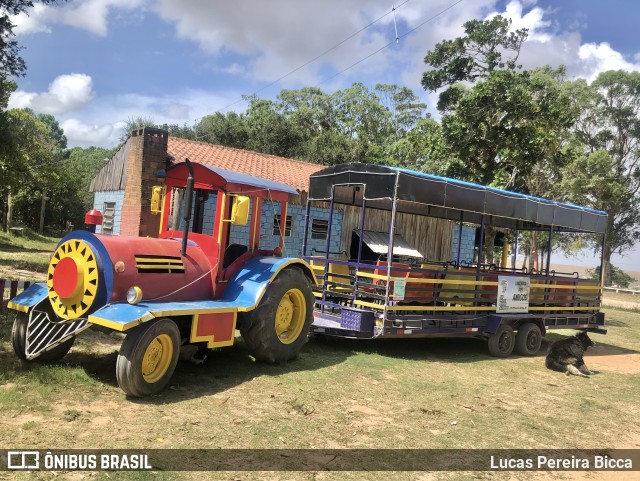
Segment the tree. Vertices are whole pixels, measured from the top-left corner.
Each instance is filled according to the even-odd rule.
[[[108,149],[97,147],[82,148],[80,147],[75,147],[67,151],[67,157],[62,166],[65,179],[73,186],[73,190],[77,193],[76,199],[78,199],[73,206],[69,206],[65,199],[59,199],[52,195],[52,204],[60,205],[59,211],[61,215],[66,209],[67,213],[67,218],[58,217],[62,226],[68,220],[76,226],[83,225],[84,214],[93,206],[93,193],[89,192],[89,186],[91,181],[115,153],[115,149]]]
[[[62,152],[56,140],[52,137],[49,127],[41,121],[28,109],[14,109],[7,113],[8,127],[11,134],[8,139],[10,143],[4,146],[3,154],[0,160],[0,169],[3,175],[2,193],[8,207],[8,212],[6,223],[9,228],[12,222],[12,208],[15,203],[19,219],[35,228],[41,223],[43,208],[47,192],[59,179],[58,167],[62,158]],[[34,199],[41,201],[36,208]]]
[[[617,286],[623,288],[628,288],[631,283],[638,281],[629,275],[621,269],[614,266],[615,265],[610,265],[610,280],[609,284],[605,283],[606,286]],[[591,278],[596,280],[600,280],[600,264],[594,269],[587,269],[587,275]]]
[[[394,164],[399,166],[427,172],[438,175],[447,175],[458,178],[464,178],[464,165],[454,156],[450,147],[444,138],[441,125],[432,118],[423,118],[417,122],[416,126],[405,135],[391,145],[391,157],[395,159]]]
[[[61,150],[67,149],[67,139],[65,135],[63,130],[55,117],[49,114],[43,114],[41,113],[36,116],[39,120],[45,124],[48,128],[51,136],[57,144],[58,148]]]
[[[226,115],[218,112],[204,117],[195,126],[196,140],[203,141],[209,143],[244,149],[247,148],[249,134],[244,116],[240,115],[235,112],[228,112]]]
[[[300,146],[304,137],[297,125],[286,116],[282,114],[276,102],[253,97],[245,97],[249,102],[245,120],[248,135],[247,142],[247,148],[251,150],[286,157],[298,157],[301,151]]]
[[[422,83],[426,90],[436,90],[449,86],[440,96],[437,108],[443,112],[442,133],[454,160],[447,165],[452,171],[444,174],[462,173],[464,179],[491,186],[529,192],[539,195],[543,194],[539,180],[543,171],[560,171],[556,166],[566,163],[566,131],[573,124],[574,116],[569,99],[560,88],[564,74],[564,68],[556,70],[547,67],[530,72],[520,72],[517,60],[522,44],[529,34],[526,29],[510,32],[511,20],[496,16],[490,20],[465,22],[465,36],[439,43],[434,50],[427,53],[424,62],[434,68],[424,73]],[[493,254],[492,248],[495,232],[488,228],[485,240],[485,258],[491,263]],[[474,83],[469,87],[459,82]]]
[[[640,238],[640,72],[608,71],[602,73],[589,85],[582,79],[567,85],[567,91],[572,97],[580,113],[574,129],[576,140],[582,151],[574,163],[567,167],[565,184],[570,200],[609,212],[604,254],[605,283],[610,283],[610,258],[613,253],[622,253],[634,245]],[[594,245],[599,246],[600,239],[593,239]]]
[[[146,117],[137,117],[135,118],[131,117],[125,121],[125,125],[121,128],[120,133],[120,144],[123,144],[130,136],[132,131],[143,128],[147,127],[158,128],[163,128],[156,124],[154,119]]]
[[[522,44],[528,36],[528,29],[519,29],[514,32],[510,31],[511,20],[498,15],[489,20],[470,20],[464,24],[465,36],[450,40],[445,40],[437,44],[434,49],[426,54],[424,61],[434,69],[424,72],[422,79],[422,85],[427,90],[433,91],[462,82],[474,82],[480,78],[487,77],[493,70],[502,69],[513,71],[518,68],[517,61]],[[456,97],[451,92],[441,94],[438,110],[446,110],[448,106],[455,102]],[[510,56],[504,59],[502,55],[510,52]]]
[[[380,99],[382,104],[390,112],[391,116],[392,129],[396,140],[404,136],[417,126],[418,122],[425,116],[426,104],[422,103],[412,90],[406,87],[401,87],[395,84],[376,84],[374,90]]]

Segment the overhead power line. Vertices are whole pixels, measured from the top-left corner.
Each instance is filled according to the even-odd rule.
[[[365,30],[369,28],[387,16],[393,14],[395,17],[395,10],[411,0],[405,0],[397,6],[395,6],[388,12],[382,15],[336,44],[309,60],[261,88],[253,92],[254,95],[267,89],[278,83],[289,76],[307,66],[313,63],[339,47]],[[243,99],[240,99],[220,109],[221,110],[225,110],[243,101]]]
[[[396,34],[395,39],[373,52],[355,62],[333,75],[316,84],[315,86],[321,85],[335,78],[370,58],[406,37],[420,28],[437,18],[464,1],[465,0],[457,0],[436,14],[428,18],[413,28],[401,35]],[[349,40],[387,16],[393,14],[395,17],[395,11],[410,0],[406,0],[396,6],[394,5],[392,9],[374,20],[356,32],[352,34],[330,48],[301,65],[292,70],[265,86],[254,92],[254,94],[261,92],[278,83],[285,78],[316,61],[337,48]],[[218,110],[218,112],[226,110],[235,105],[245,100],[239,99]],[[194,120],[194,129],[196,132],[196,141],[198,138],[196,125],[198,119]]]
[[[335,74],[319,82],[316,86],[321,85],[329,81],[354,67],[396,43],[401,39],[407,36],[438,17],[462,2],[463,0],[458,0],[435,15],[425,20],[414,28],[399,36],[395,39],[380,48],[357,61]]]

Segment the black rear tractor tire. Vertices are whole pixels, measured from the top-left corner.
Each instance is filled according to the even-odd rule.
[[[300,268],[294,267],[289,267],[280,272],[267,288],[265,293],[257,308],[243,315],[240,331],[246,345],[256,360],[271,363],[283,363],[296,358],[307,339],[310,326],[313,320],[314,299],[311,283]]]
[[[535,356],[539,351],[542,341],[542,332],[537,324],[529,322],[521,325],[516,334],[515,347],[516,352],[524,356]]]
[[[122,344],[116,363],[116,376],[119,386],[130,397],[143,397],[156,394],[163,390],[169,382],[177,364],[181,341],[179,329],[175,322],[168,318],[160,318],[146,323],[129,331]]]
[[[513,351],[515,344],[515,336],[513,328],[507,325],[501,324],[496,332],[490,335],[488,341],[488,348],[491,355],[496,357],[503,358],[509,357]]]
[[[30,362],[45,363],[58,361],[66,355],[73,345],[75,341],[75,336],[73,336],[51,349],[43,352],[35,358],[31,359],[27,359],[26,350],[26,339],[27,333],[28,315],[24,313],[18,313],[13,323],[11,335],[12,343],[14,351],[19,358],[24,362]]]

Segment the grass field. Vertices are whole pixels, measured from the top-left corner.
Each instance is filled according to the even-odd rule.
[[[23,364],[14,356],[10,343],[11,315],[8,310],[0,313],[0,448],[127,448],[333,448],[640,448],[640,311],[605,309],[608,335],[591,335],[598,345],[588,351],[587,366],[600,372],[589,379],[570,377],[545,369],[543,357],[498,359],[488,356],[486,343],[476,339],[410,339],[386,341],[356,341],[312,337],[296,361],[279,367],[252,362],[240,338],[234,347],[212,351],[202,367],[180,361],[169,390],[145,400],[128,400],[116,384],[115,364],[122,335],[86,331],[62,362],[49,365]],[[137,479],[142,480],[201,479],[444,479],[622,479],[609,473],[545,473],[332,473],[320,472],[274,473],[231,472],[221,473],[58,473],[11,474],[10,479]],[[0,236],[0,268],[29,274],[12,278],[41,280],[57,240],[32,236],[23,238]],[[561,333],[549,334],[547,342],[561,338]]]
[[[32,233],[27,233],[23,236],[17,236],[5,233],[0,230],[0,278],[16,280],[34,281],[39,281],[43,280],[48,267],[50,256],[53,252],[59,240],[58,238],[47,237]]]
[[[3,316],[0,338],[0,440],[2,447],[60,448],[534,448],[640,448],[640,364],[640,314],[633,312],[607,309],[608,335],[592,335],[599,344],[588,353],[587,365],[600,373],[587,380],[546,370],[543,357],[498,359],[488,356],[485,343],[471,339],[415,339],[369,342],[312,338],[297,361],[279,367],[254,363],[239,341],[235,347],[213,351],[203,367],[180,362],[169,390],[146,400],[127,400],[115,381],[115,363],[121,336],[96,333],[83,335],[62,363],[51,365],[24,365],[15,358],[9,344],[9,318]],[[263,473],[264,479],[328,479],[345,473]],[[256,479],[256,473],[241,473],[218,479]],[[203,474],[179,473],[174,478],[200,479]],[[489,479],[489,473],[468,473],[469,479]],[[354,479],[378,479],[374,474],[358,473]],[[147,474],[140,479],[165,479]],[[91,479],[107,479],[104,472]],[[550,334],[549,341],[559,338],[559,334]]]

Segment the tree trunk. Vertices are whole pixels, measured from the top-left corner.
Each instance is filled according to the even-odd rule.
[[[531,231],[531,242],[529,264],[529,270],[530,272],[534,270],[537,274],[539,271],[538,246],[538,231]]]
[[[46,194],[46,189],[42,194],[41,204],[40,215],[39,227],[39,231],[38,231],[40,235],[43,235],[44,229],[45,214],[46,202],[48,198]]]
[[[7,230],[8,230],[12,227],[13,205],[13,200],[11,190],[9,187],[9,191],[7,199],[7,218],[6,222],[7,226]]]
[[[603,275],[604,279],[604,286],[612,286],[612,272],[610,259],[612,254],[612,251],[608,244],[605,244],[603,260],[604,267],[604,271]]]
[[[483,264],[494,264],[494,247],[495,239],[497,231],[491,226],[485,225],[484,235],[483,258]]]

